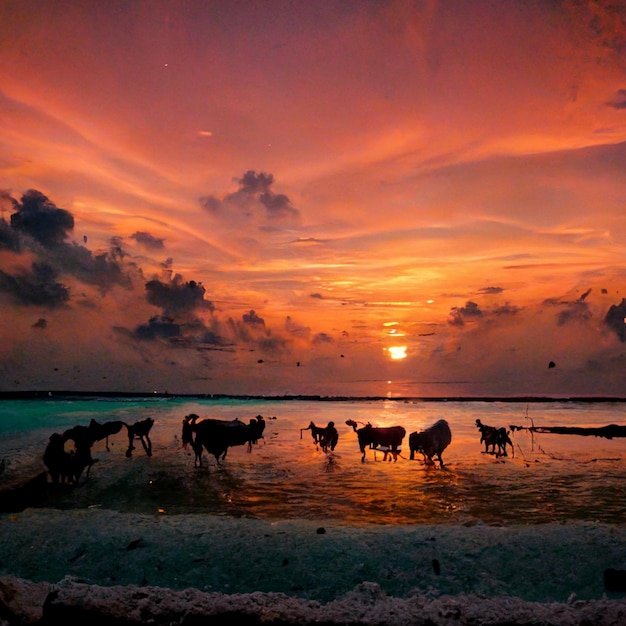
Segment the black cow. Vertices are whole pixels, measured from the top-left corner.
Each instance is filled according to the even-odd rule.
[[[430,465],[434,465],[433,456],[438,459],[441,467],[443,467],[442,453],[447,448],[451,441],[452,437],[450,427],[446,420],[441,419],[423,431],[413,432],[409,435],[410,459],[413,460],[416,452],[422,452],[425,464]]]
[[[401,426],[379,427],[374,427],[369,423],[357,430],[357,423],[353,420],[347,420],[346,424],[352,427],[357,434],[360,450],[362,454],[362,462],[365,462],[366,450],[367,447],[372,448],[382,447],[386,448],[385,458],[389,452],[393,458],[397,460],[397,455],[400,450],[401,443],[406,434],[405,428]]]
[[[194,466],[202,467],[202,453],[203,449],[214,456],[218,465],[226,456],[229,447],[243,445],[247,445],[247,451],[251,452],[252,444],[256,444],[263,436],[265,421],[261,415],[251,419],[249,425],[238,419],[232,420],[205,419],[198,421],[198,415],[190,414],[183,419],[182,440],[185,448],[191,445],[195,453]]]
[[[92,465],[96,462],[91,456],[90,446],[80,439],[75,444],[75,449],[70,452],[66,451],[65,446],[66,439],[63,434],[58,433],[54,433],[49,437],[49,442],[44,452],[43,461],[48,469],[53,484],[57,484],[68,483],[74,485],[78,485],[85,468],[87,468],[87,476]]]

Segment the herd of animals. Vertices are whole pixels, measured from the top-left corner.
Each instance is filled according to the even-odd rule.
[[[357,435],[362,462],[366,461],[366,449],[383,452],[383,461],[396,461],[401,452],[401,445],[406,435],[406,429],[402,426],[375,427],[368,423],[359,428],[355,420],[347,420],[346,424],[352,428]],[[409,459],[414,461],[416,453],[422,453],[424,464],[433,466],[437,460],[442,468],[444,465],[442,454],[452,441],[452,435],[448,422],[444,419],[440,419],[426,429],[410,433],[408,439],[410,454]],[[480,441],[485,447],[484,452],[499,457],[508,455],[507,446],[509,446],[514,456],[514,447],[506,428],[485,425],[478,418],[475,423],[481,435]],[[309,425],[300,431],[310,430],[315,444],[325,452],[334,450],[338,441],[338,434],[333,421],[325,427],[316,426],[312,420]]]
[[[151,417],[130,424],[120,421],[98,422],[92,418],[88,426],[78,425],[61,433],[55,433],[51,435],[43,456],[43,461],[48,471],[52,483],[77,485],[84,472],[88,478],[90,469],[97,460],[92,457],[91,448],[98,441],[104,440],[109,451],[108,438],[126,428],[128,439],[127,457],[131,457],[135,447],[134,443],[139,439],[146,454],[152,457],[152,444],[149,435],[154,422]],[[263,436],[266,423],[262,415],[258,415],[247,423],[240,420],[201,419],[193,413],[183,417],[181,438],[183,448],[192,450],[194,454],[194,467],[203,467],[202,457],[203,451],[213,455],[218,466],[224,460],[230,447],[246,445],[248,453]],[[367,449],[383,452],[383,461],[396,461],[401,454],[401,445],[407,433],[403,425],[376,427],[368,423],[359,427],[355,420],[347,420],[346,424],[356,433],[362,462],[365,462]],[[440,467],[444,466],[442,455],[451,442],[452,435],[448,422],[444,419],[440,419],[427,428],[409,433],[408,439],[411,461],[417,453],[422,453],[424,465],[432,466],[439,462]],[[485,445],[484,453],[493,454],[497,457],[508,456],[507,447],[514,453],[513,445],[506,428],[485,425],[477,418],[476,426],[480,433],[480,443]],[[316,426],[312,420],[307,427],[300,430],[301,439],[303,431],[310,429],[314,444],[325,453],[334,452],[340,436],[332,420],[324,427]]]
[[[105,440],[106,451],[110,449],[108,443],[109,437],[118,433],[124,428],[127,430],[128,440],[127,457],[131,457],[135,449],[134,442],[139,439],[148,457],[152,455],[152,445],[149,434],[154,422],[153,418],[146,418],[129,425],[122,421],[109,421],[101,424],[92,418],[88,426],[77,425],[61,433],[53,433],[50,437],[43,455],[43,461],[48,470],[52,484],[67,483],[77,485],[83,473],[88,477],[91,468],[97,460],[92,457],[91,450],[93,445],[98,441]]]

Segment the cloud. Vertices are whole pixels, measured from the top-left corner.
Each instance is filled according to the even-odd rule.
[[[612,305],[607,312],[604,321],[609,328],[613,330],[622,342],[626,341],[626,299],[623,299],[619,305]]]
[[[616,94],[614,98],[608,102],[607,101],[607,106],[617,109],[626,109],[626,89],[619,89]]]
[[[151,250],[160,250],[164,248],[164,239],[155,237],[149,233],[142,231],[137,231],[129,237],[134,239],[140,244]]]
[[[56,280],[57,274],[53,267],[44,263],[33,262],[30,270],[21,270],[13,276],[0,269],[0,290],[11,294],[20,304],[53,307],[61,306],[67,303],[70,298],[69,288]]]
[[[21,239],[19,235],[9,224],[6,220],[2,219],[0,221],[0,249],[4,249],[16,252],[21,252]]]
[[[30,189],[23,194],[20,202],[15,203],[16,212],[11,215],[11,226],[17,230],[27,233],[47,248],[63,242],[69,235],[69,231],[74,229],[74,218],[69,211],[59,208],[43,194],[36,190]]]
[[[179,324],[175,323],[171,320],[164,318],[155,316],[149,320],[147,324],[140,324],[135,330],[135,335],[141,339],[170,339],[181,336],[181,328]]]
[[[272,174],[248,170],[240,179],[234,179],[239,185],[237,191],[228,194],[221,199],[213,195],[201,197],[199,201],[201,206],[214,215],[225,217],[240,215],[251,218],[260,216],[272,222],[285,220],[289,221],[298,220],[300,216],[299,212],[292,204],[289,198],[284,194],[275,194],[271,188],[274,183],[274,178]]]
[[[94,254],[83,245],[66,241],[74,227],[74,216],[68,211],[57,207],[49,198],[39,191],[31,189],[22,195],[21,201],[17,201],[4,191],[1,198],[16,211],[10,215],[10,224],[4,219],[0,220],[0,249],[5,249],[19,254],[27,250],[37,257],[36,265],[46,267],[45,275],[57,277],[64,274],[74,277],[84,284],[97,286],[103,293],[115,285],[120,285],[128,289],[132,288],[133,280],[141,277],[141,272],[134,263],[127,261],[121,238],[111,238],[109,250]],[[31,282],[26,273],[12,278],[5,271],[4,282],[5,289],[24,296],[23,304],[36,304],[38,299],[25,295]],[[59,287],[54,287],[48,298],[42,295],[41,300],[50,303],[60,299]],[[35,283],[41,279],[41,269],[36,269]],[[67,290],[63,301],[69,300],[69,291]],[[50,288],[51,282],[45,279],[45,284]]]
[[[264,327],[265,323],[263,319],[257,315],[257,313],[253,310],[251,310],[247,313],[243,314],[242,318],[244,323],[249,325],[260,326]]]
[[[194,281],[182,282],[181,277],[177,276],[172,281],[168,283],[155,279],[148,281],[145,286],[146,290],[146,298],[149,303],[162,309],[164,316],[173,318],[190,313],[198,309],[213,311],[214,307],[213,303],[203,298],[206,291],[202,284]]]

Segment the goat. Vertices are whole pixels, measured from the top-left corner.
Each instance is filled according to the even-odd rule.
[[[333,452],[338,442],[338,432],[333,422],[329,421],[326,427],[317,427],[312,420],[309,425],[309,426],[300,430],[301,435],[302,437],[302,431],[307,430],[311,430],[312,437],[315,444],[321,448],[326,453],[329,447]]]
[[[209,454],[213,454],[218,465],[226,456],[229,447],[247,444],[247,451],[251,452],[252,444],[256,444],[263,436],[265,421],[261,415],[251,419],[248,425],[238,419],[232,420],[204,419],[198,422],[198,415],[191,414],[183,419],[183,427],[182,438],[184,447],[192,446],[195,455],[194,464],[197,468],[202,466],[202,450],[206,449]]]
[[[441,455],[451,442],[452,436],[448,422],[442,418],[425,430],[412,432],[409,436],[410,460],[413,460],[416,452],[422,452],[424,459],[424,463],[428,465],[434,465],[433,457],[437,457],[441,467],[445,466]]]
[[[380,446],[388,448],[387,452],[391,452],[392,456],[397,459],[397,454],[403,439],[406,434],[405,428],[401,426],[379,427],[374,427],[369,423],[357,430],[357,423],[353,420],[347,420],[346,424],[352,428],[356,432],[362,457],[360,461],[365,462],[366,448],[376,448]]]
[[[507,445],[510,445],[513,454],[514,456],[514,446],[505,427],[496,427],[483,424],[480,419],[476,419],[476,425],[481,434],[480,443],[485,443],[485,448],[484,453],[493,454],[497,457],[504,456],[508,456],[507,449]]]

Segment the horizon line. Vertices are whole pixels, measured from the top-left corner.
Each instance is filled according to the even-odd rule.
[[[137,392],[105,391],[47,390],[47,391],[30,390],[26,391],[0,391],[0,400],[7,399],[56,399],[77,397],[82,398],[144,398],[173,399],[177,398],[222,399],[287,401],[299,400],[304,401],[404,401],[443,402],[447,401],[466,402],[608,402],[626,402],[626,397],[612,396],[541,396],[527,395],[505,396],[419,396],[355,395],[285,394],[240,394],[204,393]]]

